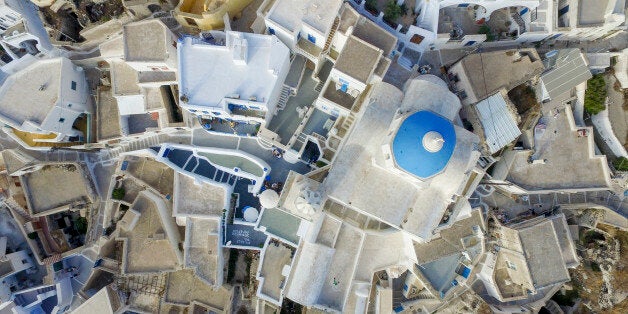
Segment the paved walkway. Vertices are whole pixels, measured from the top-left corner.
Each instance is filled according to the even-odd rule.
[[[480,206],[481,202],[490,206],[506,210],[509,218],[513,218],[522,213],[533,209],[537,212],[541,212],[552,209],[556,206],[573,206],[591,204],[606,207],[616,212],[626,218],[628,218],[628,198],[616,194],[610,191],[595,191],[571,193],[528,194],[511,198],[497,191],[487,196],[482,196],[476,193],[469,199],[473,207]]]

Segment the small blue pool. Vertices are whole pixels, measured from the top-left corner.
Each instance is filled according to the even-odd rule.
[[[456,135],[454,127],[450,121],[435,113],[428,111],[420,111],[411,115],[404,120],[398,130],[393,141],[392,148],[396,164],[404,170],[420,178],[428,178],[442,171],[446,166],[453,153],[456,143]],[[425,145],[425,141],[426,133],[430,139],[428,145]],[[436,137],[429,136],[437,133]]]

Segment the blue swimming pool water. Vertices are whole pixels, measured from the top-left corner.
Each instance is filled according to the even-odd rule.
[[[441,116],[429,111],[419,111],[406,118],[402,123],[398,130],[393,142],[392,148],[396,164],[404,170],[421,178],[428,178],[442,171],[446,166],[454,150],[456,142],[456,137],[455,130],[451,122]],[[428,151],[423,147],[422,142],[423,136],[429,131],[437,131],[442,135],[444,142],[442,149],[434,153]]]

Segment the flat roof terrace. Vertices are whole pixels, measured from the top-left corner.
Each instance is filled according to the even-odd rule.
[[[338,70],[364,83],[367,83],[368,79],[378,63],[382,53],[380,49],[352,35],[347,41],[334,66]]]
[[[132,157],[125,159],[126,165],[126,171],[134,177],[146,183],[164,195],[171,194],[173,193],[174,170],[166,165],[151,158]]]
[[[287,145],[291,138],[298,128],[303,119],[299,114],[298,108],[307,107],[311,106],[318,96],[319,92],[315,90],[318,82],[312,78],[312,70],[306,68],[301,77],[301,83],[296,95],[289,97],[284,109],[277,112],[272,118],[268,124],[267,128],[272,131],[278,134],[281,139],[280,141],[283,145]]]
[[[31,212],[36,215],[65,206],[75,203],[91,202],[92,196],[91,192],[88,188],[90,184],[89,179],[85,178],[81,168],[75,164],[54,164],[45,166],[40,170],[26,174],[21,177],[25,192],[28,198]]]
[[[193,267],[197,276],[210,284],[215,285],[218,280],[217,276],[222,276],[222,272],[217,269],[222,266],[219,262],[219,258],[222,258],[219,251],[221,248],[219,241],[219,235],[220,229],[218,220],[210,219],[203,219],[189,218],[186,228],[186,236],[185,261],[186,267]]]
[[[115,60],[111,62],[112,90],[113,94],[118,96],[127,95],[138,95],[141,93],[141,89],[138,84],[139,83],[138,72],[133,68],[125,62],[120,60]]]
[[[177,172],[175,175],[175,189],[174,210],[176,215],[189,215],[211,217],[221,217],[222,211],[225,207],[226,192],[224,188],[220,187],[204,182],[196,182],[195,179],[187,175]]]
[[[599,24],[604,23],[605,19],[605,13],[609,0],[579,0],[578,9],[578,25],[584,25]]]
[[[359,255],[362,245],[364,234],[356,229],[343,223],[338,233],[334,248],[335,250],[330,265],[329,271],[324,280],[318,302],[321,304],[337,310],[342,310],[348,291],[351,286],[355,262]]]
[[[264,255],[260,272],[260,276],[264,278],[263,284],[262,284],[260,289],[261,293],[279,302],[281,299],[281,293],[285,285],[285,278],[282,274],[283,265],[291,265],[293,250],[286,246],[275,241],[274,241],[269,244],[264,252]]]
[[[277,37],[265,35],[246,33],[227,32],[227,42],[236,36],[247,41],[247,54],[246,65],[238,64],[234,59],[234,48],[209,44],[189,37],[179,41],[177,48],[179,61],[179,86],[182,95],[185,94],[189,99],[188,104],[193,106],[218,107],[222,106],[222,100],[233,94],[237,94],[240,99],[249,99],[254,96],[259,102],[268,102],[275,85],[283,83],[283,78],[280,79],[278,75],[285,62],[289,59],[290,51]]]
[[[166,292],[165,290],[164,300],[169,303],[190,304],[193,300],[212,307],[212,311],[217,311],[222,312],[228,307],[232,297],[231,291],[221,287],[216,290],[199,279],[194,274],[193,270],[179,270],[179,271],[168,273],[167,277]]]
[[[104,88],[99,88],[97,94],[98,99],[97,106],[97,137],[98,141],[117,138],[122,136],[119,112],[117,102],[110,88],[102,89]]]
[[[292,32],[300,30],[301,23],[304,22],[325,35],[330,29],[341,5],[342,1],[338,0],[276,0],[275,4],[271,9],[269,18],[283,27]]]
[[[543,161],[539,163],[529,163],[530,151],[516,151],[507,177],[508,180],[530,190],[593,188],[601,188],[608,187],[610,178],[604,156],[595,156],[593,149],[593,140],[591,132],[586,136],[581,136],[575,127],[570,108],[567,107],[554,117],[546,117],[541,120],[545,122],[546,128],[542,135],[536,132],[535,139],[535,149],[533,159]]]
[[[336,89],[335,83],[331,82],[328,85],[323,94],[323,98],[327,99],[332,102],[341,106],[346,109],[351,110],[356,101],[357,98],[352,97],[350,94],[346,93],[339,89]]]
[[[125,25],[123,29],[124,34],[125,52],[125,60],[130,61],[163,61],[168,59],[167,44],[167,27],[157,19],[153,19],[140,22],[133,23]]]
[[[53,59],[51,60],[42,60],[12,75],[4,82],[0,88],[0,114],[20,125],[25,121],[32,121],[40,125],[59,99],[59,92],[61,87],[60,78],[63,62],[71,62],[64,59]]]
[[[393,35],[370,20],[366,18],[362,18],[365,20],[360,20],[360,22],[355,25],[352,35],[357,37],[378,48],[383,50],[383,55],[388,56],[395,49],[397,42],[397,38]]]
[[[169,241],[157,208],[157,204],[142,193],[139,194],[131,208],[140,214],[139,218],[131,230],[121,230],[120,234],[120,238],[125,238],[126,242],[123,260],[126,260],[124,272],[128,273],[148,273],[175,270],[178,266],[178,259],[172,246]]]

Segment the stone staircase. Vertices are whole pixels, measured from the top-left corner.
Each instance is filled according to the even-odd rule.
[[[104,151],[104,156],[102,156],[102,161],[108,161],[117,159],[122,153],[133,151],[141,150],[160,145],[163,139],[162,136],[168,136],[165,134],[152,134],[152,135],[144,137],[121,143],[117,146],[111,149]]]
[[[397,62],[398,64],[407,69],[410,70],[412,69],[413,65],[412,61],[406,58],[402,55],[398,57]]]
[[[307,135],[301,132],[301,134],[300,132],[296,139],[296,142],[298,142],[302,144],[304,144],[307,139]]]
[[[323,49],[323,53],[328,53],[329,49],[330,49],[333,38],[338,27],[340,21],[339,17],[336,17],[332,26],[329,36],[328,36]]]
[[[342,129],[349,130],[355,121],[355,117],[353,113],[351,113],[346,117],[341,126]]]
[[[321,80],[318,81],[320,82],[316,85],[315,90],[319,93],[321,92],[323,87],[325,83],[325,81]]]
[[[5,205],[11,209],[22,217],[27,221],[32,221],[33,219],[29,213],[21,206],[14,200],[11,198],[5,198],[3,201]]]
[[[257,140],[258,144],[264,148],[268,150],[271,150],[273,147],[273,143],[259,136],[258,135]]]
[[[46,258],[42,261],[44,265],[51,265],[62,260],[62,254],[56,254]]]
[[[517,24],[519,27],[519,34],[525,33],[526,32],[526,28],[525,23],[518,12],[516,12],[511,15],[513,19]]]
[[[279,99],[277,105],[277,110],[281,110],[285,109],[287,102],[289,98],[292,94],[292,89],[288,86],[284,85],[282,88]]]

